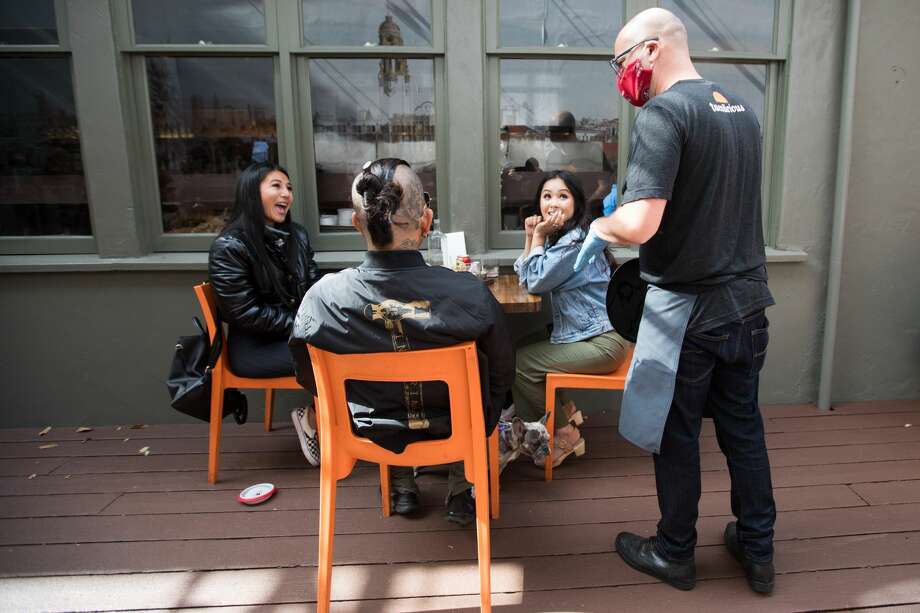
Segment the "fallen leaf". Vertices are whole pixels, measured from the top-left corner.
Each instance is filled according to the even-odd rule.
[[[130,441],[130,437],[126,438],[125,439],[124,437],[123,442],[127,442]]]
[[[43,436],[50,432],[52,428],[50,425],[39,432],[39,436]]]
[[[71,479],[72,475],[67,475],[64,477],[66,481],[66,479]]]
[[[26,478],[29,480],[31,480],[37,477],[37,474],[33,473]]]
[[[904,425],[906,426],[904,427],[908,428],[912,426],[912,424],[910,423],[908,423]]]
[[[118,426],[114,429],[117,431],[120,431],[122,428],[122,426]]]
[[[139,454],[149,455],[150,451],[149,446],[141,447],[138,451]]]
[[[48,449],[57,447],[59,445],[56,443],[51,443],[49,444],[42,445],[38,448],[41,449]]]
[[[134,424],[129,426],[129,429],[144,429],[148,427],[148,425],[146,424]]]
[[[85,426],[82,426],[78,428],[77,427],[76,432],[79,433],[89,432],[93,430],[93,428]]]

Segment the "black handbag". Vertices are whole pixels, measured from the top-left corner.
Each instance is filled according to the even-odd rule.
[[[209,422],[211,413],[211,374],[222,349],[222,334],[217,334],[212,347],[206,331],[198,318],[194,316],[193,320],[201,333],[195,335],[179,337],[166,382],[171,401],[171,406],[179,412],[204,421]],[[246,422],[248,411],[246,396],[237,389],[229,388],[224,391],[223,418],[233,413],[236,423],[241,424]],[[219,330],[221,324],[218,315],[217,325]]]

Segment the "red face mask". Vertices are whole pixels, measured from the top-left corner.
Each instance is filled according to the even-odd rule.
[[[653,71],[653,67],[643,68],[638,58],[622,70],[617,80],[617,87],[622,96],[631,104],[638,107],[642,107],[650,98],[650,87]]]

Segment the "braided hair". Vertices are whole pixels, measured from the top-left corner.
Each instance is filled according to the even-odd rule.
[[[393,180],[398,166],[412,167],[404,160],[396,158],[382,158],[366,164],[356,184],[355,189],[362,199],[361,207],[367,218],[367,227],[374,244],[382,247],[388,245],[393,241],[392,224],[392,216],[399,210],[403,194],[403,188]]]

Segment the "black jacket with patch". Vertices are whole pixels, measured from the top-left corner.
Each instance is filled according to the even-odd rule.
[[[440,266],[427,267],[419,251],[370,251],[361,265],[323,278],[308,291],[297,314],[289,344],[294,357],[296,377],[305,389],[315,395],[316,387],[306,343],[340,354],[382,352],[436,348],[474,340],[477,344],[487,435],[493,431],[515,374],[514,351],[501,308],[487,286],[471,274],[454,272]],[[450,431],[448,393],[444,382],[405,383],[365,382],[346,382],[346,390],[355,432],[398,454],[411,442],[448,436]],[[409,428],[412,420],[427,420],[428,428]],[[415,406],[407,407],[405,397],[420,399]]]

